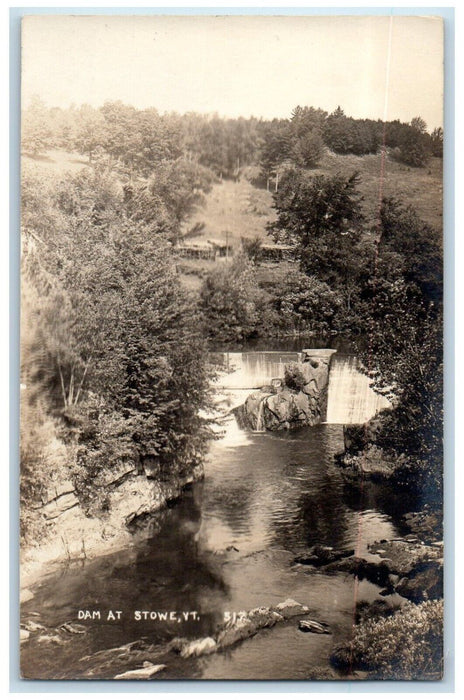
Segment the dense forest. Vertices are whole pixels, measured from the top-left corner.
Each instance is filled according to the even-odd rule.
[[[86,105],[65,109],[48,107],[36,96],[23,112],[22,129],[22,147],[25,153],[39,154],[51,148],[63,148],[85,154],[90,162],[101,150],[118,163],[119,171],[145,178],[151,174],[155,165],[182,157],[211,169],[217,175],[232,176],[246,165],[259,164],[264,178],[273,175],[286,163],[303,168],[315,168],[319,162],[325,146],[336,153],[362,155],[376,152],[382,147],[389,148],[392,156],[411,166],[424,166],[430,156],[443,157],[443,129],[435,128],[430,134],[423,119],[417,116],[408,123],[347,117],[339,106],[331,115],[320,109],[296,106],[289,119],[222,118],[217,115],[187,114],[159,114],[156,109],[138,109],[120,102],[107,102],[99,109]]]
[[[441,483],[442,278],[441,233],[420,219],[406,201],[386,197],[373,215],[377,227],[366,225],[358,172],[329,176],[318,173],[318,164],[324,152],[362,155],[376,153],[418,170],[443,153],[442,129],[428,133],[426,124],[418,117],[409,124],[350,118],[339,108],[331,114],[311,107],[296,107],[289,119],[224,119],[217,116],[160,114],[154,109],[139,110],[116,101],[100,107],[47,108],[38,98],[23,113],[22,150],[37,160],[50,149],[63,149],[85,155],[89,165],[76,173],[45,175],[31,167],[23,168],[22,203],[22,411],[21,466],[22,534],[26,539],[40,533],[41,523],[34,507],[50,480],[65,472],[72,479],[86,512],[103,513],[108,506],[98,472],[125,459],[154,464],[161,480],[201,460],[211,435],[208,423],[211,342],[234,343],[275,335],[344,333],[364,339],[358,349],[375,386],[394,397],[394,408],[383,422],[376,439],[384,448],[401,457],[401,479],[412,486],[420,481],[428,500],[440,501]],[[270,270],[262,265],[263,241],[244,237],[242,248],[231,259],[204,272],[198,293],[186,289],[180,281],[176,246],[191,218],[215,182],[244,176],[248,167],[253,186],[267,188],[272,179],[274,218],[268,225],[269,242],[284,244],[292,251],[288,264]]]

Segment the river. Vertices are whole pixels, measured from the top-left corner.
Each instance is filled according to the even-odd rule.
[[[353,576],[336,572],[328,574],[292,562],[297,551],[316,544],[353,548],[363,555],[369,542],[404,534],[401,515],[414,506],[406,498],[390,492],[389,488],[365,484],[362,490],[345,484],[332,456],[343,447],[342,425],[324,424],[291,432],[257,434],[240,431],[233,417],[228,417],[221,439],[213,441],[206,461],[204,481],[194,485],[175,505],[158,516],[132,548],[51,574],[36,586],[33,598],[22,606],[22,618],[36,620],[51,630],[66,622],[78,622],[78,610],[100,611],[101,619],[80,621],[86,633],[62,635],[56,640],[33,638],[22,647],[22,673],[29,678],[112,678],[117,674],[141,666],[140,652],[117,653],[105,651],[143,638],[155,646],[149,661],[160,658],[167,667],[155,678],[240,679],[306,679],[315,668],[327,668],[331,648],[351,635],[355,603],[379,598],[380,588],[364,580],[356,586]],[[262,632],[225,652],[194,659],[184,659],[172,652],[166,652],[168,642],[177,635],[193,638],[210,636],[228,613],[279,603],[290,597],[310,608],[311,616],[330,625],[331,635],[304,634],[298,630],[298,619]],[[196,612],[196,619],[168,621],[134,619],[134,611],[158,611]],[[121,620],[106,620],[108,610],[121,610]]]

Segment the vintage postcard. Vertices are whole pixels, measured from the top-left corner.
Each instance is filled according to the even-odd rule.
[[[442,443],[443,223],[443,19],[430,16],[267,16],[57,15],[28,15],[22,21],[21,198],[21,397],[20,444],[21,675],[27,679],[352,680],[441,680],[443,673],[443,455]]]

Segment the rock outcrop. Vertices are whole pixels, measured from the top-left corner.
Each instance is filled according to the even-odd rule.
[[[378,434],[382,426],[382,416],[377,416],[364,424],[344,425],[343,429],[344,441],[344,451],[335,456],[335,462],[341,469],[341,474],[346,481],[352,483],[365,479],[375,482],[381,482],[388,481],[394,476],[401,465],[399,458],[388,454],[376,442]]]
[[[383,594],[390,594],[395,592],[413,602],[417,603],[428,600],[440,598],[443,594],[443,545],[439,542],[428,545],[420,541],[415,536],[411,535],[404,538],[380,541],[369,545],[369,554],[364,557],[354,556],[351,550],[331,551],[328,547],[317,546],[305,553],[298,554],[294,560],[297,564],[317,567],[326,572],[345,572],[355,576],[361,580],[365,579],[384,589]]]
[[[237,618],[226,623],[219,628],[213,637],[208,637],[195,640],[189,640],[182,638],[176,638],[171,643],[171,649],[177,652],[184,658],[195,657],[222,651],[257,634],[260,630],[267,629],[291,619],[296,616],[306,615],[309,611],[307,607],[291,599],[286,600],[272,607],[261,607],[245,612],[240,613]],[[320,625],[326,629],[325,623],[319,623],[312,621],[316,626]]]
[[[243,405],[233,410],[240,428],[256,431],[291,429],[303,426],[310,426],[323,422],[326,418],[330,361],[334,350],[323,349],[321,350],[303,350],[300,362],[288,364],[285,369],[285,377],[273,380],[271,386],[265,387],[249,396]]]
[[[351,556],[354,555],[354,549],[337,550],[332,547],[321,545],[316,545],[308,550],[298,553],[293,562],[307,565],[311,565],[316,567],[320,567]]]
[[[428,563],[441,561],[443,556],[443,549],[440,545],[435,546],[425,545],[417,541],[402,539],[396,539],[383,542],[374,543],[368,547],[371,553],[379,555],[388,566],[391,572],[402,576],[406,576],[419,565]]]
[[[323,634],[331,634],[329,627],[326,623],[321,623],[317,621],[313,620],[302,620],[299,622],[298,629],[301,631],[306,633]]]
[[[144,665],[140,668],[135,669],[124,672],[113,677],[116,680],[129,680],[148,679],[166,668],[166,664],[152,664],[148,662],[144,662]]]
[[[88,559],[127,547],[133,541],[135,525],[140,519],[157,513],[180,496],[183,490],[203,477],[203,466],[198,463],[182,474],[175,474],[167,481],[147,475],[145,465],[141,468],[132,463],[126,462],[111,470],[102,470],[101,481],[107,495],[109,508],[102,518],[85,513],[71,482],[65,480],[46,493],[42,503],[37,504],[36,511],[42,518],[46,531],[39,542],[28,543],[22,548],[21,577],[22,588],[36,580],[38,572],[43,568],[50,569],[64,561],[69,562]]]

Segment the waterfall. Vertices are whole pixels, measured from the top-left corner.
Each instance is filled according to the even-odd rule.
[[[343,356],[335,355],[332,359],[329,376],[327,418],[325,422],[335,424],[363,424],[382,409],[390,407],[390,402],[383,396],[377,393],[371,388],[369,378],[357,369],[357,359],[353,356]]]
[[[326,422],[334,424],[360,424],[366,422],[382,409],[390,407],[390,402],[371,388],[369,378],[358,370],[356,357],[334,354],[331,359],[329,375],[327,414]],[[242,403],[250,392],[270,384],[272,379],[279,377],[283,379],[286,364],[300,361],[302,356],[298,352],[257,351],[255,352],[234,352],[217,354],[216,360],[223,370],[215,384],[220,396],[225,392],[229,409]],[[263,423],[264,404],[260,402],[257,421],[256,432],[264,432]]]
[[[297,362],[300,358],[300,354],[295,352],[262,351],[264,352],[224,353],[222,358],[223,366],[227,373],[221,376],[217,383],[218,387],[238,389],[257,389],[270,383],[273,378],[284,377],[285,365],[291,362]]]
[[[221,446],[225,448],[233,448],[244,445],[249,444],[250,440],[249,434],[238,426],[237,421],[233,413],[233,409],[243,404],[249,394],[248,390],[225,389],[216,391],[215,410],[211,413],[203,415],[208,418],[215,418],[216,424],[212,426],[213,431],[218,435]]]
[[[264,403],[267,397],[265,397],[260,401],[258,411],[256,428],[255,432],[259,433],[263,433],[267,431],[266,430],[264,424],[263,416],[264,410]]]

